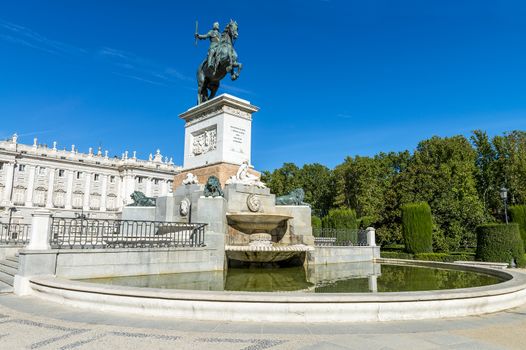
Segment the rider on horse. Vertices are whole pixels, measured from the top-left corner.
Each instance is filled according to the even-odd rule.
[[[210,39],[210,47],[208,51],[208,55],[199,66],[197,72],[198,94],[197,102],[200,104],[215,97],[217,91],[220,85],[220,81],[229,73],[233,81],[238,78],[242,68],[242,64],[237,61],[237,54],[234,48],[234,43],[238,36],[238,23],[232,20],[227,25],[222,33],[219,32],[219,23],[214,23],[214,28],[206,34],[202,35],[198,34],[196,29],[195,38],[203,40]]]
[[[208,68],[213,67],[213,72],[215,73],[217,69],[218,60],[216,56],[217,56],[217,50],[219,46],[220,40],[221,35],[219,31],[220,27],[218,22],[215,22],[212,29],[206,34],[202,35],[195,33],[196,40],[197,39],[203,40],[210,39],[210,46],[208,52],[208,58],[207,60],[208,64]]]

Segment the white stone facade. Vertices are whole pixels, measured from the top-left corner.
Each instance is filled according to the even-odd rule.
[[[127,151],[119,158],[110,158],[107,151],[103,154],[100,149],[95,154],[91,148],[88,153],[79,153],[73,144],[70,150],[59,150],[55,141],[52,147],[38,145],[36,138],[32,146],[17,143],[17,136],[13,135],[10,140],[0,142],[0,208],[16,208],[19,215],[33,211],[38,208],[46,208],[56,212],[68,213],[81,211],[85,214],[98,217],[114,217],[120,214],[124,205],[131,203],[130,194],[138,190],[150,197],[164,196],[171,192],[174,175],[181,171],[181,167],[174,165],[171,159],[163,158],[159,151],[148,160],[140,160],[135,157],[135,151],[130,158]]]

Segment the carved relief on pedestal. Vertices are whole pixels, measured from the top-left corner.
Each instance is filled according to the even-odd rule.
[[[252,212],[258,212],[261,208],[261,202],[259,198],[256,194],[250,194],[247,199],[247,205],[248,209]]]
[[[189,199],[188,198],[184,198],[181,202],[180,204],[179,213],[182,217],[186,217],[188,214],[190,209],[191,203]]]
[[[217,146],[217,129],[215,125],[212,129],[201,130],[193,134],[192,151],[192,156],[197,156],[215,150]]]

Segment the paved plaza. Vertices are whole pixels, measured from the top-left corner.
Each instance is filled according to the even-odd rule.
[[[495,314],[454,319],[374,323],[322,324],[287,324],[203,322],[140,317],[112,313],[108,314],[68,308],[29,297],[18,297],[6,294],[0,296],[0,343],[2,349],[221,349],[227,350],[290,349],[440,349],[523,349],[526,342],[526,305],[518,308]]]

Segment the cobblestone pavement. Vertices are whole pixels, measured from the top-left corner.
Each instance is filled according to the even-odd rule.
[[[188,321],[95,312],[69,308],[28,297],[18,297],[11,295],[0,295],[0,349],[178,349],[270,350],[297,349],[420,349],[526,349],[526,306],[491,315],[453,319],[397,322],[333,324],[279,324]]]

